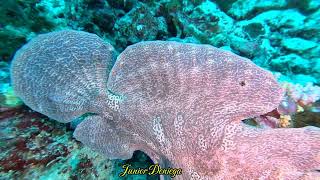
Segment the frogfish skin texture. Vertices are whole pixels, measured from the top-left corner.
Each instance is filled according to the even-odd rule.
[[[34,110],[44,114],[53,119],[63,122],[69,122],[74,118],[88,112],[96,112],[104,102],[102,102],[105,98],[105,86],[110,69],[112,65],[112,60],[115,59],[113,47],[102,40],[97,35],[79,31],[65,30],[56,32],[40,35],[33,39],[17,51],[12,62],[11,73],[12,84],[16,94],[30,107]]]
[[[113,56],[113,48],[92,34],[75,31],[61,31],[38,36],[16,53],[12,66],[12,80],[16,93],[33,109],[59,121],[67,122],[85,113],[94,113],[78,125],[74,133],[76,139],[111,159],[129,159],[135,150],[142,150],[163,167],[183,168],[183,174],[174,179],[308,179],[320,178],[320,128],[310,127],[295,129],[261,129],[243,124],[241,120],[268,113],[279,106],[284,94],[271,73],[256,66],[250,60],[208,45],[199,45],[183,43],[158,41],[142,42],[130,46],[119,55],[110,72],[109,69]]]

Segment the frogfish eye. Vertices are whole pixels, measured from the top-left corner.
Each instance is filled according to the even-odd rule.
[[[245,81],[241,81],[239,84],[242,86],[245,86],[246,85]]]

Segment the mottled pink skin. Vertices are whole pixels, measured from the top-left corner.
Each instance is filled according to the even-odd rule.
[[[115,53],[113,47],[94,34],[80,31],[70,30],[62,30],[39,35],[31,40],[16,52],[11,64],[11,80],[15,94],[21,98],[25,104],[35,111],[46,115],[51,118],[64,123],[70,122],[74,119],[88,112],[100,112],[104,105],[106,100],[105,95],[105,86],[112,62]]]
[[[269,179],[278,177],[277,172],[285,168],[291,168],[292,172],[308,172],[319,167],[318,152],[320,146],[317,142],[320,133],[317,128],[311,133],[304,129],[269,130],[255,129],[243,129],[242,119],[267,113],[278,107],[284,93],[271,74],[255,65],[249,60],[211,46],[169,42],[156,41],[154,42],[144,42],[133,45],[120,54],[110,74],[107,86],[109,91],[124,98],[119,103],[118,109],[111,111],[106,106],[106,113],[80,124],[75,133],[77,139],[103,153],[108,157],[125,159],[131,156],[134,150],[141,150],[147,153],[154,161],[159,163],[163,166],[182,168],[184,173],[176,179],[240,179],[244,177],[251,179],[262,177],[264,172],[270,171]],[[113,128],[110,127],[109,123],[113,123]],[[119,138],[116,134],[122,134]],[[115,143],[117,148],[115,153]],[[295,149],[298,146],[302,148]]]
[[[265,114],[277,108],[283,96],[283,92],[270,72],[264,70],[255,65],[249,60],[211,46],[159,41],[138,43],[129,47],[120,54],[107,79],[108,69],[113,55],[113,48],[92,34],[67,30],[39,36],[18,51],[11,69],[15,89],[26,103],[33,109],[62,122],[67,122],[85,113],[94,113],[77,126],[74,135],[80,141],[111,159],[129,159],[135,150],[141,150],[147,153],[156,163],[160,163],[163,167],[171,166],[183,169],[183,174],[176,179],[275,179],[281,176],[291,180],[307,175],[315,177],[319,176],[319,169],[320,133],[318,128],[287,129],[261,129],[244,127],[240,120]]]
[[[224,162],[226,162],[223,167],[229,172],[233,172],[224,175],[224,179],[257,179],[263,177],[266,179],[320,179],[320,173],[318,172],[320,165],[320,150],[319,146],[320,134],[319,128],[311,127],[291,129],[293,128],[269,129],[264,130],[251,127],[243,126],[238,132],[233,141],[237,142],[236,146],[227,151],[221,156]]]

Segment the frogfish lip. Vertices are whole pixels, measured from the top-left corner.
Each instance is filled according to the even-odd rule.
[[[263,115],[260,116],[266,116],[273,117],[279,119],[281,114],[282,113],[280,113],[278,108],[275,109]]]
[[[259,116],[254,118],[254,120],[259,126],[266,127],[274,128],[278,127],[279,123],[280,116],[276,110],[272,111],[266,114],[262,115]]]

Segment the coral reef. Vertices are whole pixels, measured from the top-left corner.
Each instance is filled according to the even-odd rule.
[[[316,86],[311,83],[309,83],[304,86],[300,85],[301,84],[283,83],[282,85],[286,90],[288,94],[288,96],[292,98],[296,103],[303,107],[309,106],[319,100],[320,100],[320,87],[318,86]]]
[[[185,172],[177,179],[250,178],[319,178],[318,167],[320,129],[311,127],[296,129],[291,128],[281,129],[263,129],[245,125],[242,120],[251,117],[266,115],[278,107],[283,98],[284,92],[271,73],[257,66],[249,60],[212,46],[160,41],[141,42],[126,48],[118,57],[106,81],[107,66],[102,66],[99,57],[105,57],[106,65],[114,60],[110,54],[114,48],[109,47],[107,52],[101,54],[99,50],[107,45],[90,48],[92,43],[96,44],[101,40],[91,34],[75,31],[60,31],[38,36],[26,45],[15,55],[11,71],[15,89],[21,98],[32,108],[59,121],[68,122],[81,114],[90,113],[75,129],[74,136],[84,144],[112,159],[130,159],[134,151],[141,150],[150,156],[154,163],[158,163],[163,167],[180,167]],[[78,47],[84,43],[83,39],[91,43],[80,47],[91,50],[91,54],[82,57]],[[48,61],[44,61],[52,54],[64,54],[64,63],[58,63],[62,58],[58,56]],[[65,48],[58,48],[56,43],[65,38],[65,46],[72,50],[65,52]],[[50,89],[65,89],[64,93],[52,95]],[[30,77],[25,74],[45,74],[50,71],[50,75],[42,77],[36,76]],[[41,62],[34,68],[33,64],[25,62],[36,61]],[[85,92],[96,90],[95,97]],[[74,111],[80,109],[69,116],[59,115]],[[46,42],[43,49],[34,48]],[[311,91],[316,90],[309,85],[305,90]],[[82,98],[89,99],[86,104],[82,103]],[[271,158],[267,161],[260,161],[266,156]],[[64,76],[67,69],[72,76]],[[58,79],[54,84],[50,83],[50,79]],[[34,85],[41,80],[41,88]],[[64,101],[53,101],[61,96]],[[53,115],[51,108],[53,104],[56,108]],[[20,81],[25,77],[29,77],[28,81]],[[93,61],[93,66],[84,63]],[[65,83],[69,81],[72,86]],[[83,70],[79,75],[78,70]],[[287,125],[283,120],[282,125]]]
[[[281,124],[287,124],[283,127],[304,127],[310,125],[318,127],[320,123],[319,119],[320,107],[319,103],[320,101],[320,87],[316,86],[311,83],[309,83],[304,86],[300,84],[294,84],[285,82],[281,85],[286,89],[287,95],[291,102],[285,101],[287,106],[292,106],[284,108],[292,112],[286,112],[291,116],[285,116]]]
[[[11,59],[15,51],[23,44],[37,33],[41,33],[50,31],[56,29],[57,26],[59,26],[58,22],[56,22],[56,18],[49,18],[51,13],[44,13],[46,12],[42,5],[37,0],[23,1],[9,0],[2,3],[0,9],[1,13],[0,14],[0,58],[7,61]],[[63,24],[64,22],[59,21]]]

